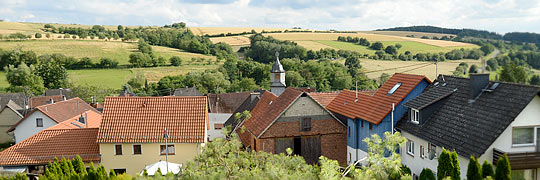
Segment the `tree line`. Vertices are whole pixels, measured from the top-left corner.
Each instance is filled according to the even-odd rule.
[[[154,83],[148,83],[143,75],[139,75],[130,80],[122,89],[129,90],[140,96],[157,96],[170,95],[176,88],[195,87],[202,93],[213,93],[236,92],[250,91],[260,89],[268,89],[270,84],[270,75],[271,65],[249,60],[244,60],[232,59],[227,61],[216,70],[208,70],[201,72],[190,72],[185,75],[170,76],[166,76]],[[317,89],[317,91],[326,91],[348,89],[353,89],[356,81],[359,81],[359,88],[364,89],[374,89],[378,87],[377,83],[366,76],[360,71],[361,67],[359,59],[354,57],[349,57],[346,62],[345,65],[325,59],[303,61],[296,58],[288,58],[280,60],[286,72],[286,84],[291,87],[312,87]]]
[[[22,63],[24,63],[29,66],[38,64],[43,61],[53,61],[58,63],[67,69],[76,69],[99,68],[118,68],[118,61],[106,57],[102,58],[96,63],[93,62],[91,58],[86,57],[80,58],[69,57],[59,53],[38,55],[34,52],[30,50],[26,51],[19,48],[12,50],[4,50],[0,49],[0,67],[6,67],[10,65],[17,66]]]
[[[540,34],[536,33],[528,32],[510,32],[503,35],[493,32],[483,30],[467,29],[458,29],[444,28],[432,26],[411,26],[409,27],[399,27],[383,29],[379,29],[376,31],[403,31],[422,32],[435,33],[452,34],[456,35],[460,38],[470,37],[487,39],[494,40],[503,40],[511,42],[516,42],[537,44],[537,47],[540,43]],[[447,39],[442,40],[451,40],[452,38]]]
[[[410,26],[408,27],[398,27],[383,29],[378,29],[375,31],[402,31],[423,32],[432,33],[453,34],[462,37],[474,37],[478,38],[495,39],[503,39],[503,36],[497,33],[483,30],[467,29],[458,29],[444,28],[432,26]]]
[[[220,43],[214,44],[206,37],[194,35],[187,27],[185,23],[182,22],[176,23],[157,28],[145,27],[140,26],[136,28],[131,28],[118,25],[116,30],[111,30],[99,25],[95,25],[91,28],[71,27],[60,27],[56,28],[55,26],[48,24],[44,25],[44,30],[49,32],[76,35],[82,38],[98,36],[101,39],[108,38],[112,38],[116,39],[120,38],[124,41],[133,41],[137,39],[146,41],[148,44],[168,47],[185,50],[189,52],[198,53],[217,56],[218,58],[223,59],[236,56],[236,53],[232,51],[231,46],[225,43]]]
[[[372,43],[365,38],[353,37],[349,36],[345,37],[340,35],[337,40],[344,42],[356,43],[354,44],[365,46],[372,50],[376,51],[374,55],[364,54],[363,55],[364,58],[373,59],[393,60],[397,59],[405,61],[411,60],[426,61],[442,61],[449,60],[472,59],[477,59],[492,52],[495,48],[490,44],[483,44],[481,49],[466,49],[462,48],[453,50],[445,53],[441,52],[437,53],[421,53],[413,54],[409,51],[405,51],[404,53],[398,53],[398,50],[402,48],[402,45],[398,43],[394,45],[390,45],[386,46],[381,42],[376,42]]]

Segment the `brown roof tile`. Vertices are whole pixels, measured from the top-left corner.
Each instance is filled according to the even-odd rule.
[[[164,142],[163,136],[165,127],[169,135],[168,142],[175,143],[201,143],[206,141],[205,134],[208,121],[208,110],[207,97],[203,96],[195,96],[191,97],[187,96],[179,97],[172,96],[168,97],[108,97],[105,99],[102,122],[98,134],[98,143],[131,142],[144,142],[149,143]]]
[[[313,92],[309,93],[309,95],[323,106],[326,107],[333,99],[339,95],[339,92],[337,91],[335,92]]]
[[[334,112],[345,116],[352,119],[359,118],[378,125],[390,112],[392,108],[391,105],[393,103],[397,104],[403,100],[423,79],[431,83],[431,82],[427,77],[419,75],[404,74],[396,73],[382,86],[372,96],[361,93],[358,94],[358,101],[355,103],[356,94],[354,91],[344,90],[326,107],[330,110]],[[393,88],[396,83],[403,83],[391,96],[386,95],[392,87]]]
[[[243,124],[250,133],[257,137],[280,115],[283,111],[287,109],[292,102],[300,96],[303,92],[296,90],[292,88],[288,88],[277,98],[273,93],[269,92],[265,92],[257,104],[253,109],[251,113],[251,118],[245,121]]]
[[[100,113],[90,110],[83,113],[83,117],[86,117],[85,121],[87,122],[83,123],[79,122],[80,115],[78,115],[51,127],[47,128],[48,129],[69,129],[90,128],[99,128],[102,119],[102,115]]]
[[[46,103],[52,99],[55,102],[59,102],[64,100],[64,96],[62,95],[54,95],[52,96],[42,96],[32,97],[30,100],[30,108],[34,108],[38,106],[44,105],[48,104]]]
[[[240,92],[238,93],[232,93],[212,94],[208,94],[209,108],[210,112],[213,113],[234,113],[237,108],[250,96],[251,92]]]
[[[57,123],[60,123],[87,111],[90,110],[97,112],[99,112],[81,99],[77,97],[64,101],[56,102],[52,104],[48,104],[40,106],[38,106],[18,122],[7,131],[12,131],[23,121],[31,114],[35,111],[39,111],[46,115],[50,118]]]
[[[42,164],[46,164],[53,161],[55,157],[60,158],[65,157],[70,159],[78,155],[86,162],[100,162],[100,157],[99,146],[96,142],[96,138],[98,130],[97,128],[85,128],[81,129],[46,129],[32,136],[21,142],[16,144],[0,153],[0,165],[19,165]]]

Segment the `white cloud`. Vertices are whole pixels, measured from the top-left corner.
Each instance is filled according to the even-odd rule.
[[[484,29],[497,32],[526,31],[540,32],[540,2],[524,0],[412,0],[349,0],[343,1],[301,0],[296,1],[280,0],[275,1],[265,0],[206,0],[202,1],[190,0],[126,0],[110,1],[106,0],[84,1],[75,2],[70,0],[45,0],[29,3],[23,0],[2,0],[0,4],[0,17],[17,21],[39,21],[48,22],[89,24],[162,25],[180,21],[186,22],[190,26],[282,27],[287,28],[297,26],[314,29],[367,30],[399,26],[422,25],[431,25],[454,28],[465,28]]]

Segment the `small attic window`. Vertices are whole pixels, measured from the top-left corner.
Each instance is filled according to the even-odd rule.
[[[490,90],[494,90],[501,84],[497,82],[493,84],[489,89]]]
[[[402,85],[402,84],[403,83],[396,83],[392,89],[390,89],[390,91],[386,94],[390,96]]]

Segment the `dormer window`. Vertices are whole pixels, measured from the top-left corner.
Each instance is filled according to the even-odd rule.
[[[389,96],[390,96],[403,84],[401,83],[396,83],[392,89],[390,89],[390,91],[386,94]]]
[[[419,124],[419,110],[411,108],[411,122],[416,123],[414,124]]]

